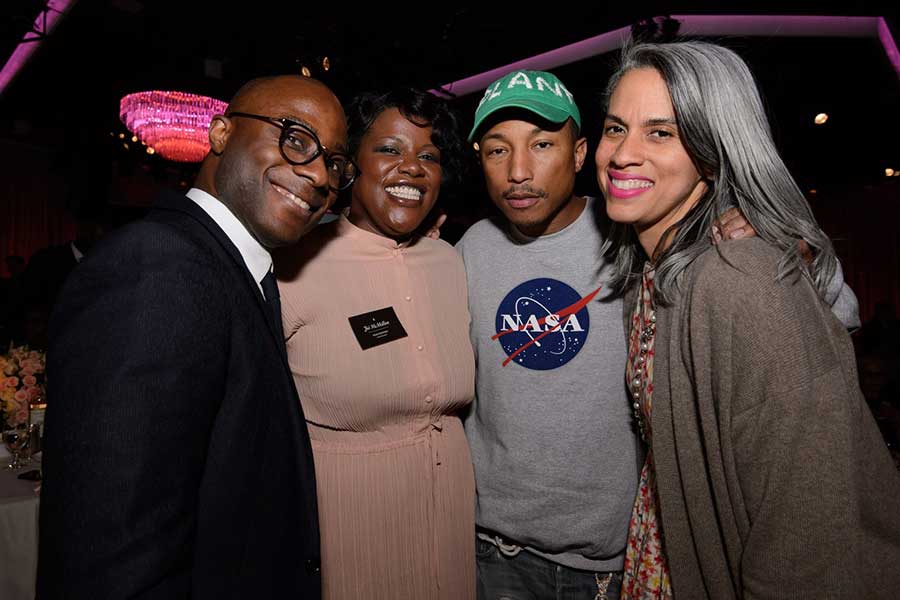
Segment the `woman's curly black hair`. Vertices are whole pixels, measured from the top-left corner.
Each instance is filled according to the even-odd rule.
[[[432,94],[412,88],[399,88],[385,93],[365,92],[355,97],[346,108],[351,154],[356,156],[362,138],[379,115],[386,109],[395,108],[411,122],[421,126],[429,126],[433,128],[432,141],[441,152],[442,184],[458,184],[463,176],[464,162],[463,154],[464,142],[459,129],[459,121],[448,102]]]

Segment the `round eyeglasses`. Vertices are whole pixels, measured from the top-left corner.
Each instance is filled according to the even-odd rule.
[[[226,118],[239,117],[256,119],[270,124],[280,128],[279,147],[283,158],[292,165],[304,165],[312,162],[321,155],[324,159],[328,174],[330,187],[337,190],[344,190],[351,186],[359,171],[354,161],[347,155],[341,152],[328,152],[311,129],[304,124],[285,118],[278,118],[241,112],[226,113]]]

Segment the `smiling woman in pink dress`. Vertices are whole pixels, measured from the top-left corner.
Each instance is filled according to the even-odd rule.
[[[474,481],[469,451],[458,414],[474,396],[474,358],[469,339],[466,281],[462,262],[450,244],[417,234],[436,202],[443,180],[452,175],[462,147],[454,118],[443,101],[422,92],[405,90],[383,95],[366,94],[356,99],[348,111],[352,147],[360,172],[352,188],[349,214],[315,230],[298,246],[276,259],[289,361],[305,413],[315,458],[322,545],[323,599],[474,599]]]

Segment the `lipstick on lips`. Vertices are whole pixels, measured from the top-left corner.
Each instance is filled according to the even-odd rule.
[[[607,174],[609,181],[608,191],[613,197],[621,199],[626,199],[634,197],[644,192],[653,187],[654,183],[651,179],[630,173],[608,169]]]

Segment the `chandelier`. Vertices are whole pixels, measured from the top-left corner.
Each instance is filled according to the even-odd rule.
[[[228,104],[209,97],[176,91],[148,91],[125,95],[120,102],[120,119],[132,133],[165,159],[182,162],[201,162],[209,151],[208,128],[213,115],[225,113]]]

